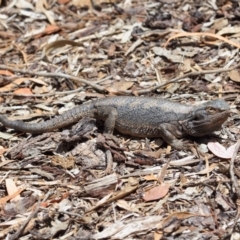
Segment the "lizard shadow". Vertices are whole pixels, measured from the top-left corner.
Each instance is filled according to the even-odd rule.
[[[208,133],[210,134],[200,137],[198,137],[188,136],[188,139],[192,141],[197,143],[198,145],[201,144],[208,144],[210,142],[221,142],[222,138],[218,135],[215,133]]]

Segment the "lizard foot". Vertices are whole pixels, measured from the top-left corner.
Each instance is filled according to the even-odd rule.
[[[170,144],[172,147],[178,150],[189,150],[191,147],[191,145],[189,141],[185,140],[186,141],[174,139]]]

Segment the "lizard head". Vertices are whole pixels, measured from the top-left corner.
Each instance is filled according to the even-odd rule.
[[[184,131],[187,135],[196,136],[203,136],[218,130],[221,129],[222,124],[226,121],[230,114],[230,110],[229,105],[225,101],[221,99],[216,99],[218,100],[211,101],[198,106],[196,106],[196,109],[192,111],[186,120],[180,122]]]

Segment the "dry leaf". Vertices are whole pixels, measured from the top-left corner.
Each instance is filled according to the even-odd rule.
[[[224,18],[218,18],[220,19],[216,19],[214,22],[213,29],[220,30],[224,28],[224,27],[228,25],[228,19]]]
[[[2,198],[0,198],[0,205],[3,204],[4,204],[8,201],[12,199],[13,199],[18,196],[19,198],[19,194],[24,190],[24,188],[20,188],[22,189],[19,189],[15,192],[12,194]]]
[[[14,136],[15,135],[4,132],[0,132],[0,138],[7,140],[9,140],[14,138]]]
[[[35,35],[34,38],[36,38],[36,39],[46,35],[52,35],[50,34],[55,33],[59,31],[60,31],[60,27],[55,25],[49,25],[40,33]]]
[[[12,179],[7,178],[5,181],[6,183],[6,187],[8,194],[8,195],[12,195],[17,192],[18,192],[19,189],[18,188],[15,183]],[[20,199],[20,196],[18,195],[16,196],[12,199],[12,200],[16,201]]]
[[[11,72],[7,70],[0,70],[0,75],[13,76],[15,75]]]
[[[57,40],[50,43],[46,45],[45,46],[43,50],[41,58],[47,57],[48,61],[52,61],[51,60],[48,55],[54,50],[58,48],[60,48],[67,45],[76,46],[82,46],[82,43],[77,42],[69,40],[61,39],[63,40]]]
[[[129,235],[133,236],[134,234],[138,234],[139,237],[139,233],[146,234],[144,233],[148,232],[153,229],[157,229],[159,225],[159,223],[162,219],[162,216],[156,215],[148,215],[150,216],[141,217],[137,217],[130,219],[125,219],[112,224],[108,226],[102,231],[100,231],[93,235],[91,239],[97,239],[95,240],[106,239],[146,239],[146,237],[136,238],[128,237]]]
[[[41,202],[40,205],[41,207],[46,208],[51,204],[48,202]]]
[[[154,232],[154,240],[161,240],[163,237],[163,232],[159,231],[160,232]]]
[[[151,189],[144,194],[143,199],[146,201],[150,201],[157,200],[164,197],[168,193],[170,185],[171,184],[166,184],[164,183],[160,185]]]
[[[217,33],[218,35],[233,34],[233,33],[235,34],[240,32],[240,28],[237,24],[236,26],[231,26],[233,27],[228,26],[222,29]]]
[[[8,84],[5,86],[1,88],[0,87],[0,92],[7,92],[12,90],[22,83],[26,80],[28,79],[25,78],[19,78],[15,80],[11,83],[9,84]]]
[[[92,6],[92,1],[90,0],[72,0],[72,4],[76,6],[83,7],[87,7],[91,8]]]
[[[36,11],[38,11],[44,13],[48,20],[52,25],[56,25],[55,21],[54,20],[54,15],[53,11],[47,10],[45,8],[49,9],[50,7],[47,2],[46,0],[40,0],[36,1]]]
[[[236,82],[240,82],[240,75],[238,71],[237,70],[233,70],[231,71],[230,71],[228,75],[231,80]]]
[[[90,212],[105,204],[122,198],[128,195],[133,192],[138,188],[138,184],[137,180],[130,178],[129,179],[127,185],[120,191],[116,192],[112,197],[112,193],[109,195],[105,197],[98,202],[97,202],[95,206],[86,211],[89,212]]]
[[[168,50],[164,48],[158,47],[153,47],[152,49],[155,54],[159,56],[163,56],[172,61],[172,62],[181,63],[183,60],[183,56],[177,55],[178,54],[173,54],[171,50]]]
[[[25,0],[17,0],[15,6],[18,8],[29,9],[34,10],[34,9],[33,5],[29,2]]]
[[[215,155],[221,158],[226,159],[231,159],[232,155],[233,155],[236,144],[235,144],[231,146],[227,149],[219,143],[217,142],[209,142],[208,145],[209,150]]]
[[[196,173],[199,174],[207,174],[214,170],[214,169],[218,167],[218,164],[214,163],[212,164],[208,167]]]
[[[33,94],[31,90],[32,89],[26,88],[20,88],[16,90],[12,93],[17,94],[28,95],[32,95]]]
[[[8,150],[2,146],[0,146],[0,156],[1,156]]]
[[[0,163],[0,167],[7,165],[9,163],[14,162],[14,160],[5,160],[5,161]],[[1,184],[1,180],[0,182]]]
[[[128,82],[121,80],[123,81],[114,81],[114,82],[111,87],[112,88],[117,90],[118,91],[125,91],[132,87],[134,83],[132,82]]]
[[[152,174],[150,175],[143,176],[143,180],[144,179],[147,181],[157,181],[158,180],[156,176]]]
[[[119,199],[116,203],[117,206],[130,212],[136,212],[140,213],[139,209],[137,208],[135,204],[131,204],[130,206],[129,202],[125,201],[126,200]]]

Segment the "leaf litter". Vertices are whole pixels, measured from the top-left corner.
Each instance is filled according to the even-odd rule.
[[[89,100],[116,95],[150,95],[190,104],[221,98],[225,99],[231,107],[231,115],[220,131],[204,138],[190,139],[192,146],[191,151],[177,151],[166,146],[161,139],[137,139],[115,133],[113,137],[102,134],[102,123],[91,119],[83,119],[78,123],[55,132],[36,135],[24,134],[1,126],[0,143],[1,152],[0,173],[0,239],[7,239],[187,239],[238,239],[240,165],[239,148],[239,66],[240,30],[238,24],[240,16],[240,4],[238,0],[219,1],[178,1],[174,0],[156,1],[101,0],[87,1],[66,0],[52,1],[8,1],[0,1],[0,51],[1,55],[0,72],[0,91],[1,113],[13,119],[23,119],[30,122],[39,122]]]

